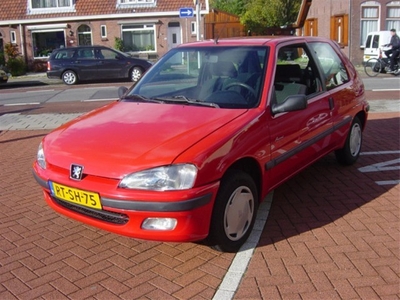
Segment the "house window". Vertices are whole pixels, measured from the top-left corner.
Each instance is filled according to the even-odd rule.
[[[131,51],[135,52],[144,51],[155,51],[155,24],[130,24],[132,25],[127,24],[122,26],[122,38],[124,46],[124,51]]]
[[[368,34],[370,32],[379,30],[380,6],[378,2],[374,1],[367,1],[369,2],[364,2],[361,6],[361,19],[360,44],[361,46],[365,44],[365,41]]]
[[[330,38],[335,41],[339,44],[343,46],[348,46],[348,15],[342,15],[338,16],[335,16],[331,17],[331,28],[330,30],[331,34]]]
[[[65,47],[65,34],[64,30],[59,30],[55,29],[55,30],[32,31],[32,42],[34,58],[39,58],[48,57],[54,49],[59,48]]]
[[[196,24],[197,25],[195,21],[192,21],[191,24],[191,34],[193,35],[197,34],[196,26],[197,28]]]
[[[81,45],[92,45],[92,41],[91,28],[87,25],[80,25],[78,28],[78,44]]]
[[[155,3],[155,0],[120,0],[118,1],[122,4],[142,4],[151,3],[151,4]]]
[[[16,33],[15,31],[11,31],[10,34],[10,41],[12,44],[16,44],[17,42]]]
[[[314,18],[312,18],[306,20],[303,29],[303,35],[306,36],[318,36],[318,19]]]
[[[394,29],[400,31],[400,1],[392,1],[387,4],[387,9],[386,26],[387,30]]]
[[[134,7],[155,7],[156,5],[156,0],[117,0],[117,8],[119,7],[121,8]]]
[[[28,0],[28,14],[52,13],[65,12],[74,12],[75,10],[75,4],[76,0]]]
[[[107,38],[107,29],[106,25],[101,25],[101,38],[103,39]]]

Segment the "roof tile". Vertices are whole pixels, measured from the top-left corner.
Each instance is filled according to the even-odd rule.
[[[134,8],[135,13],[148,12],[154,12],[156,17],[157,12],[176,11],[178,12],[180,8],[186,7],[190,7],[194,8],[193,0],[156,0],[156,5],[136,5],[138,6],[131,5],[124,7],[117,7],[117,0],[105,0],[101,1],[97,0],[76,0],[76,12],[66,13],[36,14],[28,14],[27,6],[27,0],[2,0],[0,14],[0,21],[8,21],[6,20],[14,21],[32,19],[32,20],[37,20],[57,17],[95,15],[100,15],[132,13]],[[203,9],[205,9],[205,0],[200,0]]]

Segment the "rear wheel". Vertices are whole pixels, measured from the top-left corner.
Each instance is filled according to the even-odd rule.
[[[350,165],[356,162],[359,156],[361,151],[362,139],[362,125],[360,119],[357,117],[355,117],[352,124],[346,140],[345,144],[343,148],[335,151],[336,157],[339,163],[346,165]]]
[[[222,180],[217,196],[213,211],[209,235],[206,242],[213,248],[219,251],[228,252],[237,252],[249,236],[253,227],[258,207],[258,197],[256,185],[251,177],[246,173],[239,170],[233,170],[226,174]]]
[[[131,70],[130,75],[130,80],[134,82],[137,82],[140,78],[142,75],[144,71],[141,67],[135,67]]]
[[[62,75],[62,79],[65,84],[70,85],[76,84],[78,80],[75,72],[70,70],[66,70]]]
[[[377,76],[380,72],[381,73],[383,66],[380,60],[379,60],[375,58],[370,58],[366,63],[364,67],[365,72],[368,76],[373,77]]]

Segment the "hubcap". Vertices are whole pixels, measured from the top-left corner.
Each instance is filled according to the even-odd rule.
[[[132,81],[138,81],[140,79],[141,75],[141,71],[138,69],[133,69],[132,72],[132,76],[131,74]]]
[[[63,76],[65,82],[69,84],[71,84],[75,82],[75,77],[73,73],[68,73],[64,74],[64,78]]]
[[[350,141],[349,139],[350,145],[349,143],[351,155],[354,156],[358,155],[359,152],[361,147],[361,143],[362,135],[360,125],[357,123],[355,123],[352,128],[350,135]]]
[[[252,193],[250,189],[245,186],[241,186],[236,189],[232,194],[228,202],[225,210],[224,219],[224,229],[227,237],[232,241],[236,241],[240,239],[245,235],[249,228],[253,217],[254,211],[254,198]]]

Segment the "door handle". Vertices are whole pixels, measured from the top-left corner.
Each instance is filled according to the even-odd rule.
[[[329,100],[329,106],[330,110],[333,110],[334,108],[334,99],[331,97],[330,96],[328,102]]]

